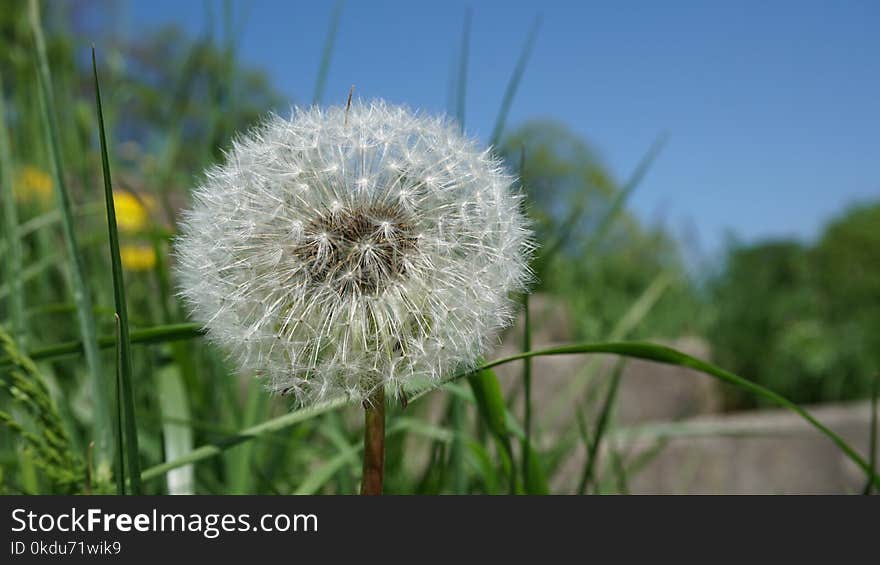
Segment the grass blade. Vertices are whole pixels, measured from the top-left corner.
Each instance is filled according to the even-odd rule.
[[[466,10],[463,28],[458,69],[456,96],[456,108],[455,112],[456,118],[462,131],[464,131],[466,102],[466,94],[467,74],[470,44],[472,11],[469,6]]]
[[[92,59],[96,107],[98,124],[110,246],[111,265],[116,312],[118,317],[118,371],[123,403],[124,436],[129,478],[132,494],[139,495],[141,491],[139,451],[133,398],[131,348],[125,290],[125,286],[119,248],[119,242],[104,122],[103,117],[95,51],[93,46],[92,51]],[[118,430],[119,435],[123,435],[123,430]]]
[[[0,190],[2,194],[0,200],[4,210],[5,233],[9,255],[9,260],[7,264],[8,277],[11,282],[10,299],[10,310],[12,325],[12,333],[20,347],[24,348],[26,332],[22,283],[20,276],[22,269],[22,252],[18,226],[17,208],[14,196],[12,165],[9,137],[6,122],[5,98],[2,77],[0,77]]]
[[[122,351],[118,344],[122,344],[121,331],[121,325],[119,315],[115,313],[116,341],[116,364],[115,399],[114,414],[116,426],[114,428],[114,438],[116,446],[115,468],[115,472],[117,491],[117,495],[126,495],[125,488],[126,483],[125,472],[123,433],[123,406],[121,376],[121,368],[123,364],[122,357]]]
[[[60,147],[60,140],[50,72],[40,17],[38,0],[30,0],[29,5],[30,22],[35,42],[40,100],[44,118],[44,133],[47,143],[59,207],[61,211],[63,233],[69,259],[70,274],[73,297],[76,304],[82,344],[90,379],[94,417],[93,437],[96,457],[95,473],[98,480],[108,477],[113,458],[112,425],[110,414],[110,398],[108,392],[111,388],[104,374],[96,336],[96,326],[89,291],[85,281],[84,271],[75,232],[71,203],[64,177]]]
[[[541,17],[536,17],[527,39],[506,89],[502,102],[490,140],[490,146],[497,146],[502,135],[508,114],[523,74],[534,46],[541,23]]]
[[[449,414],[454,432],[454,438],[450,448],[449,464],[451,468],[452,484],[452,491],[457,494],[465,494],[468,487],[468,479],[465,467],[465,446],[467,418],[466,407],[462,399],[456,396],[451,396],[449,400]],[[467,69],[470,46],[470,35],[472,11],[469,6],[465,13],[459,57],[457,78],[451,81],[455,99],[455,114],[460,130],[464,133],[465,125],[465,116]]]
[[[187,392],[178,366],[169,364],[157,371],[159,409],[161,414],[164,452],[166,460],[175,459],[184,455],[193,450],[193,430],[187,422],[191,419]],[[166,478],[168,494],[181,495],[194,494],[194,470],[191,465],[179,468],[169,472]]]
[[[663,133],[654,142],[624,185],[621,190],[617,193],[608,210],[585,245],[584,257],[590,257],[595,249],[603,239],[618,216],[624,211],[626,203],[633,192],[638,187],[655,160],[666,144],[667,136]]]
[[[578,495],[584,495],[593,479],[598,460],[601,443],[604,436],[618,389],[624,363],[623,361],[619,361],[614,368],[606,395],[603,402],[595,427],[596,431],[594,436],[585,447],[587,448],[587,457],[578,488]]]
[[[874,486],[871,477],[875,476],[877,468],[877,446],[878,424],[878,394],[880,394],[880,374],[876,374],[873,380],[871,404],[871,419],[869,437],[869,464],[870,470],[867,477],[869,477],[863,490],[863,494],[870,495]]]
[[[12,327],[12,333],[20,348],[26,349],[26,341],[27,331],[23,287],[21,276],[23,263],[21,242],[19,233],[17,207],[14,196],[12,165],[9,136],[6,124],[6,114],[4,90],[2,78],[0,76],[0,204],[5,212],[3,217],[9,257],[6,265],[7,277],[10,282],[9,309]]]
[[[218,455],[230,448],[243,443],[287,428],[296,424],[304,422],[329,411],[340,408],[348,403],[344,398],[326,403],[309,408],[290,412],[284,415],[245,429],[220,441],[202,446],[182,457],[147,469],[142,472],[142,480],[146,481],[160,477],[171,470]]]
[[[330,22],[322,53],[322,57],[320,62],[312,101],[313,105],[319,105],[322,101],[326,84],[327,77],[335,45],[336,37],[344,3],[342,0],[338,0],[334,6],[331,16]]]
[[[507,424],[507,414],[504,396],[495,372],[485,369],[477,372],[468,379],[480,414],[487,425],[489,430],[508,459],[510,467],[510,484],[511,494],[516,492],[517,482],[516,477],[517,473],[514,460],[513,451]]]
[[[609,208],[600,220],[598,225],[585,243],[585,249],[582,256],[591,257],[595,249],[603,239],[619,215],[625,210],[625,206],[629,198],[638,186],[665,145],[667,137],[662,135],[655,140],[630,177],[616,194]],[[581,200],[562,223],[553,240],[542,251],[542,259],[549,264],[556,256],[569,242],[575,230],[587,209],[587,201]]]
[[[251,444],[247,444],[238,449],[232,457],[227,458],[228,490],[228,494],[252,494],[255,478],[252,467],[253,451]],[[258,380],[254,379],[247,382],[247,397],[243,417],[244,426],[251,426],[259,422],[264,411],[267,398],[268,398]],[[175,457],[166,457],[167,461]]]
[[[843,439],[803,409],[775,392],[707,362],[693,357],[669,347],[642,342],[607,342],[564,345],[522,353],[494,360],[479,367],[479,371],[530,357],[581,354],[612,354],[690,368],[764,398],[795,413],[838,446],[848,458],[866,473],[871,473],[870,465]],[[249,428],[221,442],[200,447],[182,458],[147,469],[143,474],[144,480],[158,477],[172,469],[217,455],[229,447],[281,430],[347,404],[344,398],[310,408],[292,412]],[[426,390],[409,397],[412,403],[432,391]],[[870,476],[876,488],[880,484],[880,477],[876,473]],[[474,373],[455,375],[450,381],[469,376]]]
[[[660,363],[690,368],[747,391],[795,413],[828,438],[843,451],[846,456],[865,472],[875,487],[880,487],[880,475],[873,471],[870,466],[843,438],[813,417],[809,412],[772,390],[699,359],[669,347],[645,342],[607,342],[609,343],[577,344],[554,347],[519,354],[499,359],[486,364],[482,368],[489,368],[509,362],[536,356],[578,354],[589,353],[607,353],[652,361]]]
[[[195,338],[204,335],[204,331],[199,323],[180,323],[153,327],[140,330],[134,330],[130,332],[130,343],[145,344],[155,344]],[[32,349],[28,354],[31,359],[44,361],[56,360],[71,356],[82,354],[84,350],[83,341],[69,341],[50,346]],[[115,347],[117,339],[115,335],[110,336],[105,335],[98,338],[97,342],[98,348],[107,349]],[[12,361],[6,355],[0,358],[0,369],[6,366]]]
[[[620,341],[626,339],[634,329],[660,300],[673,280],[669,272],[660,272],[642,293],[630,306],[624,314],[615,324],[608,336],[608,341]],[[551,403],[548,413],[552,414],[559,413],[570,399],[580,398],[584,389],[590,382],[589,377],[595,375],[602,361],[594,358],[587,362],[576,378],[566,385],[558,396]]]

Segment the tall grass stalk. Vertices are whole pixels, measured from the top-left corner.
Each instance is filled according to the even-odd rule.
[[[506,88],[497,118],[490,139],[490,146],[497,146],[501,139],[506,122],[507,116],[511,107],[534,46],[541,23],[541,16],[535,17],[535,19],[513,72]]]
[[[312,101],[315,106],[322,102],[326,85],[327,77],[335,45],[335,42],[344,3],[343,0],[337,0],[333,8],[327,34],[325,41],[319,66]]]
[[[87,285],[75,230],[71,202],[65,179],[60,146],[60,139],[51,76],[41,23],[38,0],[30,0],[29,5],[30,22],[35,42],[40,104],[43,110],[44,134],[48,149],[57,198],[62,215],[62,227],[67,253],[71,288],[76,306],[83,349],[89,374],[94,416],[93,437],[95,444],[95,474],[99,479],[108,478],[113,457],[112,431],[113,425],[110,415],[110,384],[104,372],[97,342],[96,322],[93,313],[91,296]]]
[[[107,215],[114,297],[118,327],[118,364],[117,369],[122,390],[124,430],[117,430],[117,433],[125,437],[125,448],[132,494],[139,495],[141,491],[139,449],[133,397],[131,347],[124,278],[120,256],[119,241],[105,127],[103,117],[95,51],[93,46],[92,59],[96,108],[99,130],[101,157]],[[117,477],[117,481],[124,481],[123,477]]]
[[[24,349],[27,345],[27,321],[25,315],[25,305],[23,283],[21,276],[23,264],[21,240],[17,210],[14,193],[13,178],[13,164],[10,148],[10,140],[6,122],[6,111],[4,90],[2,76],[0,76],[0,204],[3,208],[4,234],[7,242],[8,258],[5,271],[10,282],[9,309],[12,326],[12,333],[20,348]]]

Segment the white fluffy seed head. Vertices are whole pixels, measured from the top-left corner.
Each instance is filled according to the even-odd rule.
[[[273,391],[292,395],[300,406],[344,396],[361,400],[381,385],[394,396],[436,385],[456,372],[472,368],[491,340],[512,318],[511,292],[524,290],[529,277],[530,231],[521,210],[521,196],[512,189],[512,180],[495,157],[461,135],[454,124],[377,101],[344,107],[297,109],[289,120],[275,116],[234,143],[224,165],[212,168],[194,194],[194,207],[185,215],[175,247],[181,292],[196,319],[204,323],[208,337],[221,346],[241,370],[263,376]]]

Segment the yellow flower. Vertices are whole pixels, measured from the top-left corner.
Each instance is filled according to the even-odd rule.
[[[150,211],[155,207],[155,200],[149,196],[136,196],[132,193],[127,191],[113,191],[113,197],[118,229],[122,232],[129,233],[133,233],[138,232],[146,228],[149,224]]]
[[[125,244],[120,247],[120,256],[123,267],[127,270],[132,271],[147,271],[153,269],[156,264],[156,256],[154,247],[150,245],[136,244]]]
[[[52,198],[53,186],[53,182],[51,176],[39,168],[31,165],[26,165],[20,171],[14,189],[14,193],[16,200],[22,203],[29,203],[34,202],[42,204],[48,204]]]

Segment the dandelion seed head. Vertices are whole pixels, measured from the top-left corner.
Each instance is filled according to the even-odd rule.
[[[224,349],[240,370],[261,376],[273,391],[290,395],[302,406],[343,396],[362,401],[379,385],[396,396],[439,384],[457,372],[473,368],[482,353],[513,317],[512,292],[525,290],[530,275],[527,265],[532,247],[528,225],[521,211],[521,196],[512,187],[513,180],[495,157],[459,133],[456,124],[377,101],[344,107],[296,109],[290,119],[274,116],[233,143],[224,164],[208,170],[183,220],[175,249],[180,290],[194,317],[205,325],[208,337]]]

